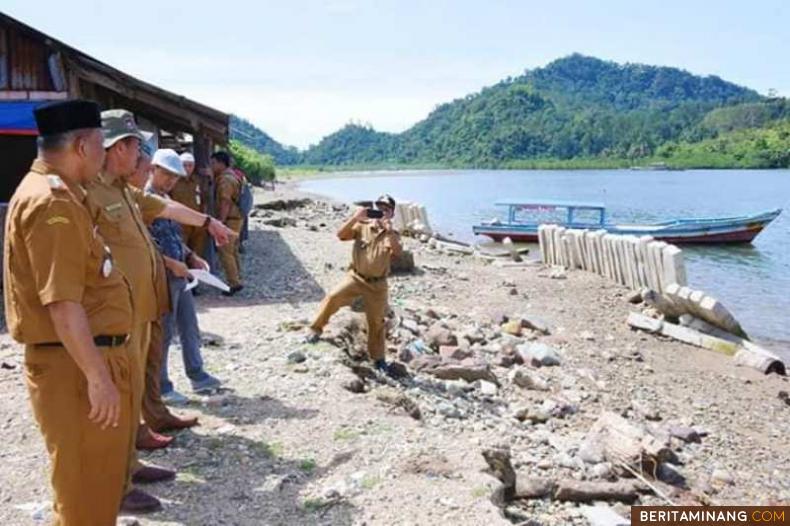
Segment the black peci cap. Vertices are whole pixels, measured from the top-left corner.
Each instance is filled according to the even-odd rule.
[[[95,128],[101,128],[102,124],[99,106],[95,102],[79,99],[60,101],[43,104],[34,110],[39,135],[46,136],[55,135],[78,129]]]

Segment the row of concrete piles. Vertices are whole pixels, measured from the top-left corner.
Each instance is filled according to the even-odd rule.
[[[689,344],[734,356],[736,364],[751,367],[766,373],[786,374],[786,367],[781,358],[751,342],[734,316],[721,302],[703,292],[686,286],[686,274],[682,251],[676,246],[645,236],[613,235],[603,230],[591,231],[568,229],[554,225],[541,225],[538,231],[542,262],[547,265],[590,271],[641,292],[642,300],[661,315],[661,320],[633,312],[627,321],[632,328],[666,336]]]
[[[682,251],[677,247],[662,241],[657,241],[649,236],[617,235],[601,230],[597,231],[570,229],[555,225],[540,225],[538,231],[542,260],[547,265],[560,266],[570,269],[580,269],[595,273],[636,290],[647,288],[663,293],[670,284],[686,286],[686,272]]]
[[[393,219],[393,226],[398,232],[409,234],[425,234],[430,235],[432,231],[429,221],[426,207],[418,203],[402,202],[397,203]]]

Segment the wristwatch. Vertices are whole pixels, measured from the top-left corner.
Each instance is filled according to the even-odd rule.
[[[211,216],[207,214],[206,217],[206,218],[202,226],[202,228],[208,229],[209,226],[212,220],[212,218]]]

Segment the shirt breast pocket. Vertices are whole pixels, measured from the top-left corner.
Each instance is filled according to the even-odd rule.
[[[123,224],[125,220],[125,211],[122,203],[115,205],[111,205],[101,208],[97,220],[97,225],[101,234],[107,241],[112,242],[117,241],[123,236]]]

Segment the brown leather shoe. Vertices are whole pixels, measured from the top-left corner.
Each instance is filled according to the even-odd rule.
[[[136,484],[145,484],[172,480],[175,479],[176,473],[175,471],[155,466],[144,465],[144,466],[136,470],[132,476],[132,482]]]
[[[160,510],[162,507],[160,500],[153,496],[138,489],[134,489],[124,496],[121,505],[121,512],[129,513],[133,514],[154,512]]]
[[[174,437],[167,436],[157,433],[146,427],[144,433],[138,433],[136,444],[136,449],[151,450],[164,448],[171,444],[174,439]]]
[[[198,417],[188,418],[181,418],[173,416],[165,420],[155,426],[151,426],[152,429],[157,432],[170,431],[175,431],[192,427],[198,424]]]

